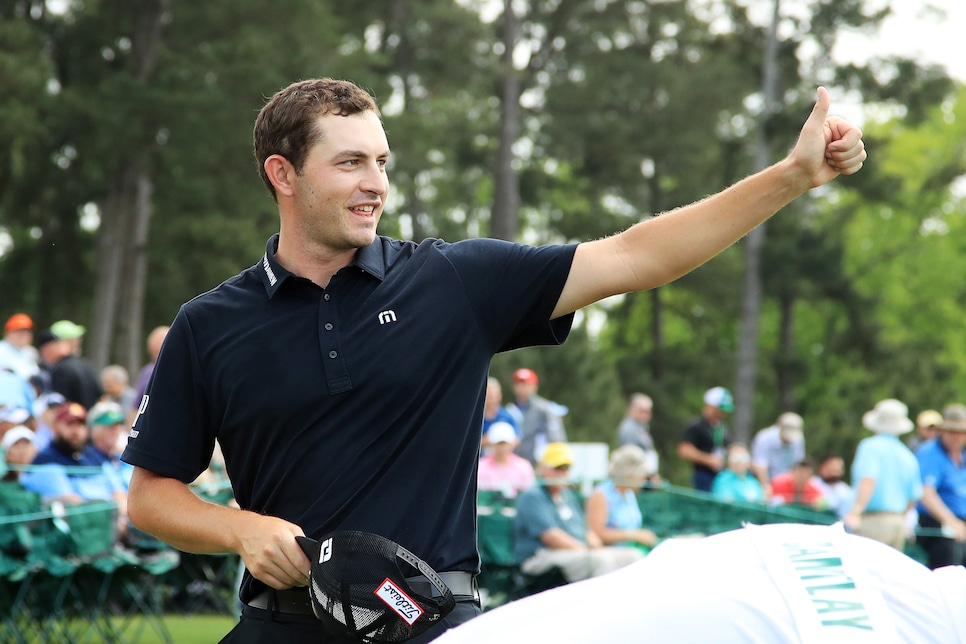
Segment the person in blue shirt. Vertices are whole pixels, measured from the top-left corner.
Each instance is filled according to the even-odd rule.
[[[618,447],[609,458],[608,479],[602,482],[586,501],[587,524],[601,539],[605,545],[633,546],[647,552],[658,542],[657,535],[645,527],[637,495],[651,474],[647,452],[637,445],[629,444]]]
[[[907,536],[906,514],[923,494],[919,464],[912,453],[898,437],[913,430],[915,425],[908,415],[908,407],[897,399],[886,399],[876,403],[874,409],[863,414],[862,425],[876,434],[860,441],[853,461],[851,474],[855,495],[851,508],[843,518],[845,526],[857,533],[887,544],[899,550],[903,550]]]
[[[503,399],[502,386],[497,378],[491,376],[487,378],[484,398],[482,431],[482,444],[484,448],[490,447],[486,435],[492,425],[497,422],[506,422],[513,428],[518,440],[522,437],[518,421],[502,404]]]
[[[764,490],[758,479],[749,472],[751,457],[746,446],[741,443],[732,443],[728,449],[726,460],[726,469],[722,470],[714,479],[711,492],[713,497],[717,500],[730,503],[735,501],[752,502],[764,502],[765,498]]]
[[[948,405],[944,408],[938,436],[924,442],[916,452],[923,479],[923,495],[918,507],[920,527],[929,532],[920,537],[919,542],[928,555],[928,563],[931,568],[964,563],[963,544],[966,539],[966,461],[966,406],[957,403]]]

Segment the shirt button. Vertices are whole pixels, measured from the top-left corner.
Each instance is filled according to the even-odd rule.
[[[327,323],[324,325],[324,329],[328,331],[331,331],[333,328],[333,324],[331,323]]]
[[[330,296],[327,292],[326,294],[324,294],[323,298],[325,301],[329,301],[330,300]]]
[[[337,351],[333,351],[335,350],[328,352],[328,356],[333,359],[335,359],[338,355]]]

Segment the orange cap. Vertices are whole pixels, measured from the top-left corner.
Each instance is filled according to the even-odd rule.
[[[23,313],[16,313],[8,319],[5,325],[5,331],[8,332],[19,330],[33,330],[33,321],[29,316]]]

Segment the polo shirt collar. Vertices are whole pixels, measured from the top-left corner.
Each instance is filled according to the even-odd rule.
[[[267,242],[265,253],[260,262],[259,272],[269,298],[273,297],[275,293],[285,281],[298,277],[281,265],[275,258],[280,234],[276,233]],[[386,259],[382,251],[384,245],[380,237],[377,237],[374,243],[359,250],[350,266],[356,266],[381,281],[385,276]]]

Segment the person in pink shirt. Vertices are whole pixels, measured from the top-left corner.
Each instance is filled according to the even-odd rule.
[[[490,453],[481,457],[478,472],[478,490],[499,491],[508,498],[515,498],[517,493],[532,486],[535,482],[534,468],[526,459],[515,454],[514,450],[519,440],[513,427],[508,423],[500,421],[492,424],[486,434],[486,441],[491,447]]]

